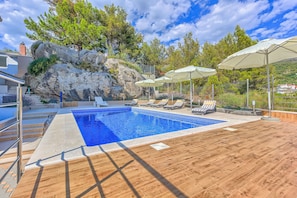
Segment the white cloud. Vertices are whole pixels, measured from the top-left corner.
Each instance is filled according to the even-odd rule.
[[[272,9],[271,11],[266,13],[262,15],[261,19],[265,22],[270,21],[272,19],[273,19],[279,15],[283,14],[283,13],[288,11],[289,10],[293,9],[297,6],[297,2],[292,0],[277,0],[273,2],[270,8],[271,9]]]
[[[163,34],[160,37],[162,41],[167,42],[171,41],[172,40],[176,40],[181,41],[186,34],[195,30],[195,25],[193,24],[188,24],[184,23],[175,26],[171,28]]]
[[[2,3],[0,3],[1,16],[3,20],[0,24],[0,34],[1,42],[17,50],[20,43],[23,42],[28,45],[31,45],[32,41],[26,37],[25,32],[27,32],[24,22],[23,23],[24,19],[30,16],[34,16],[31,18],[36,18],[36,16],[41,14],[43,11],[47,10],[47,4],[40,0],[25,1],[23,0],[16,0],[12,1],[5,1]]]
[[[140,14],[144,17],[136,20],[136,26],[135,26],[137,30],[150,33],[155,31],[158,32],[166,30],[167,26],[175,22],[180,15],[186,14],[191,5],[189,1],[170,1],[172,2],[166,1],[158,1],[154,4],[152,4],[147,8],[145,12],[144,12]]]
[[[259,1],[235,2],[231,3],[228,1],[219,1],[219,3],[215,5],[210,8],[211,9],[209,14],[203,16],[196,24],[197,31],[196,31],[198,39],[203,43],[206,41],[215,41],[215,42],[219,40],[228,34],[234,32],[235,26],[238,25],[245,30],[249,30],[261,24],[258,18],[258,14],[267,8],[269,2],[265,1]]]
[[[233,33],[236,25],[246,30],[253,39],[261,39],[267,37],[285,37],[288,35],[296,35],[296,26],[297,21],[296,16],[297,2],[292,0],[274,0],[272,4],[267,0],[246,0],[242,1],[232,0],[219,0],[216,4],[210,5],[209,0],[120,0],[89,0],[92,5],[102,9],[106,5],[114,4],[123,8],[128,14],[127,19],[134,25],[136,30],[144,35],[144,40],[148,42],[156,38],[163,42],[177,42],[182,40],[187,33],[192,32],[194,39],[198,39],[201,45],[206,41],[213,43],[221,39],[229,33]],[[0,50],[3,43],[17,49],[20,42],[24,42],[29,46],[32,42],[25,36],[26,28],[23,20],[29,16],[35,19],[40,15],[48,11],[48,4],[43,0],[33,0],[29,1],[25,0],[5,0],[0,2],[1,17],[4,19],[0,24]],[[190,12],[193,15],[189,16]]]

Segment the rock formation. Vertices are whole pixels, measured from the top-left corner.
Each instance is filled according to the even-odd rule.
[[[55,98],[55,99],[59,98],[61,91],[63,94],[63,99],[68,101],[93,100],[95,96],[100,96],[107,100],[119,100],[132,98],[140,96],[143,89],[135,85],[135,81],[144,80],[140,73],[135,70],[125,66],[123,61],[116,59],[107,59],[104,54],[93,51],[81,50],[83,51],[78,52],[73,49],[56,45],[51,43],[38,41],[33,44],[31,48],[32,55],[34,59],[45,57],[49,57],[54,54],[58,57],[59,61],[53,65],[43,74],[36,76],[29,76],[29,82],[27,82],[31,87],[32,91],[45,99]],[[82,70],[81,65],[86,65],[87,67]]]

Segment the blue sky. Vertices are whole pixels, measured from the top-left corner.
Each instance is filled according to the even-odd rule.
[[[142,33],[145,41],[150,42],[153,38],[158,38],[161,42],[174,45],[178,42],[182,40],[186,33],[192,32],[194,37],[203,45],[204,42],[216,43],[229,33],[233,33],[236,25],[238,25],[245,30],[250,37],[260,40],[268,38],[284,38],[297,35],[297,0],[119,0],[89,0],[95,7],[102,9],[104,5],[109,5],[113,3],[125,9],[128,15],[128,20],[135,27],[136,31]],[[42,0],[0,0],[0,15],[3,20],[0,24],[0,50],[5,48],[17,50],[20,43],[24,42],[28,48],[34,41],[29,40],[25,34],[27,31],[23,21],[29,16],[35,19],[40,15],[48,11],[48,5]]]

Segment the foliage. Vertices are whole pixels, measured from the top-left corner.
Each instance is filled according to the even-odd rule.
[[[30,17],[25,19],[24,22],[27,28],[32,33],[26,33],[27,37],[33,40],[39,40],[52,42],[60,45],[71,46],[76,46],[79,50],[84,49],[90,49],[104,52],[108,51],[109,55],[117,54],[130,60],[135,60],[140,54],[140,45],[143,39],[141,34],[137,33],[132,25],[128,23],[126,19],[127,17],[125,10],[113,4],[109,6],[105,6],[103,11],[94,7],[86,0],[44,0],[50,4],[49,11],[38,17],[38,22],[36,22]]]
[[[250,91],[249,94],[249,103],[248,105],[246,104],[247,98],[246,93],[244,94],[227,93],[221,94],[220,95],[216,97],[216,99],[221,107],[228,108],[243,109],[248,106],[249,108],[252,108],[252,101],[255,101],[256,105],[255,108],[267,109],[268,104],[267,103],[267,93],[263,92],[255,91]]]
[[[190,32],[191,33],[186,34],[183,40],[183,44],[179,42],[178,45],[179,48],[181,53],[182,59],[182,65],[179,66],[182,67],[190,65],[198,65],[199,61],[199,50],[200,46],[198,41],[197,39],[195,40],[191,37],[194,35]]]
[[[275,96],[273,98],[274,109],[276,109],[288,111],[297,111],[297,102],[296,104],[297,97],[296,93],[294,94],[283,95],[281,94],[275,94]]]
[[[232,108],[239,109],[244,106],[244,99],[245,99],[243,95],[240,95],[232,93],[223,93],[225,94],[221,94],[215,98],[217,99],[215,100],[219,101],[219,105],[222,107],[227,108]]]
[[[45,57],[37,59],[31,62],[28,68],[29,75],[30,74],[37,76],[42,73],[46,72],[48,68],[57,62],[57,56],[55,55],[51,55],[50,58],[45,58]]]
[[[175,49],[175,47],[173,46],[171,46],[167,48],[167,57],[165,61],[164,60],[164,65],[165,65],[164,69],[161,68],[162,72],[164,73],[170,70],[174,70],[180,68],[181,66],[183,61],[181,60],[183,59],[182,54],[180,49]]]
[[[163,65],[164,59],[165,61],[166,51],[165,46],[161,44],[161,42],[157,39],[156,38],[149,43],[144,42],[141,49],[142,54],[139,60],[140,61],[142,65],[155,66],[157,72],[156,74],[157,76],[161,76],[162,74],[160,73]]]
[[[48,104],[49,102],[48,101],[44,99],[40,99],[40,102],[43,104]]]
[[[296,84],[297,72],[297,60],[295,59],[294,61],[294,59],[290,61],[281,62],[273,64],[275,70],[274,74],[274,78],[276,82],[275,84]]]
[[[48,41],[61,45],[75,45],[80,49],[84,48],[89,49],[101,48],[105,43],[105,39],[103,33],[105,28],[101,25],[100,20],[99,10],[93,7],[92,4],[84,0],[79,0],[75,1],[75,3],[70,0],[60,0],[56,2],[55,7],[51,7],[48,13],[43,14],[38,17],[38,23],[34,21],[31,17],[25,19],[24,22],[26,26],[32,33],[26,33],[27,37],[33,40],[37,40]]]
[[[127,19],[127,14],[124,9],[121,8],[113,4],[109,6],[104,6],[104,10],[99,10],[100,16],[100,22],[105,28],[104,34],[106,38],[106,46],[109,50],[112,50],[112,54],[121,54],[123,53],[127,55],[131,58],[137,57],[140,53],[139,45],[142,41],[142,35],[136,32],[133,26],[127,22],[126,17]]]
[[[113,75],[113,76],[117,76],[119,72],[117,68],[110,68],[109,71],[109,73]]]

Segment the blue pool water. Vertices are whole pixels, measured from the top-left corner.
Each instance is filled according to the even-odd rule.
[[[16,112],[16,108],[14,107],[4,107],[0,108],[0,121],[13,117],[15,117]]]
[[[118,107],[116,108],[107,108],[87,110],[73,110],[72,112],[87,146],[91,146],[98,145],[132,139],[142,137],[165,133],[186,129],[209,125],[219,123],[225,121],[181,115],[145,110],[128,107]]]

